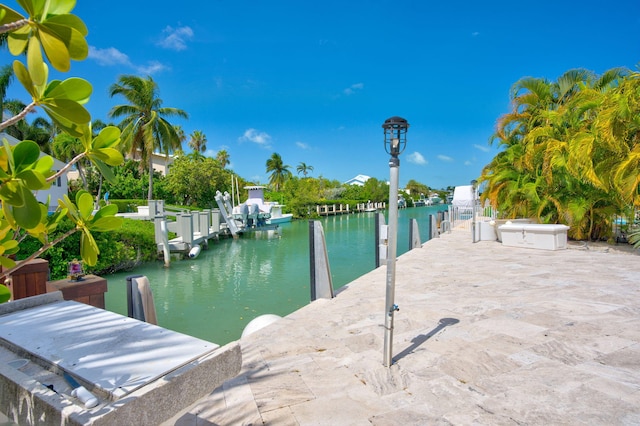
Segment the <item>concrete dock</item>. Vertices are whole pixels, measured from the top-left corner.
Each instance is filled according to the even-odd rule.
[[[637,250],[602,244],[569,243],[569,249],[556,251],[506,247],[495,241],[471,242],[470,232],[454,231],[398,258],[395,301],[401,309],[396,313],[393,344],[394,364],[389,368],[382,366],[386,270],[384,266],[361,277],[339,291],[334,299],[316,301],[267,327],[241,340],[243,363],[242,373],[163,424],[172,425],[535,425],[640,425],[640,256]]]

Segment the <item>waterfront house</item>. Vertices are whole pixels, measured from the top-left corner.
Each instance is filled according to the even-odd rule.
[[[360,174],[350,179],[345,182],[344,183],[344,184],[353,185],[364,186],[365,182],[370,179],[370,177],[365,175]]]

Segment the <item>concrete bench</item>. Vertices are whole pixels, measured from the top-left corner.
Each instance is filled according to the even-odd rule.
[[[530,248],[548,250],[558,250],[567,248],[567,231],[569,227],[565,225],[555,224],[529,224],[514,223],[502,225],[499,228],[502,238],[502,244],[505,246]]]

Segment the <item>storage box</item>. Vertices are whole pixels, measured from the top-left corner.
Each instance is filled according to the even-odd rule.
[[[498,242],[502,242],[502,238],[500,230],[500,226],[504,225],[508,222],[511,224],[533,224],[537,223],[535,220],[526,218],[516,218],[512,219],[495,219],[495,229]]]
[[[103,309],[105,308],[105,298],[104,293],[108,292],[107,279],[93,275],[86,275],[82,281],[73,281],[66,279],[46,282],[46,288],[47,292],[61,291],[63,295],[64,300],[72,300],[90,305]]]
[[[558,250],[567,248],[567,231],[569,227],[565,225],[555,224],[506,224],[499,227],[500,232],[502,236],[502,244],[505,246],[531,248],[549,250]]]
[[[12,295],[11,300],[16,300],[32,296],[43,294],[47,292],[46,284],[49,274],[49,265],[48,260],[36,258],[26,263],[10,275],[11,279],[6,284],[10,290]]]

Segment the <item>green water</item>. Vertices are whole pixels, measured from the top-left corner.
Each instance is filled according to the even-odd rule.
[[[107,275],[106,309],[126,315],[126,277],[135,274],[146,275],[151,283],[159,324],[163,327],[221,344],[238,339],[248,322],[262,314],[286,315],[309,303],[309,221],[295,221],[280,226],[278,231],[261,232],[234,239],[211,240],[208,250],[203,250],[198,258],[172,262],[170,268],[164,268],[160,261],[144,265],[131,272]],[[375,268],[375,220],[373,212],[329,217],[320,220],[324,229],[334,289],[339,288]],[[445,206],[402,209],[399,213],[398,238],[398,256],[408,250],[409,218],[415,218],[418,222],[423,243],[428,232],[428,216],[446,208]]]

